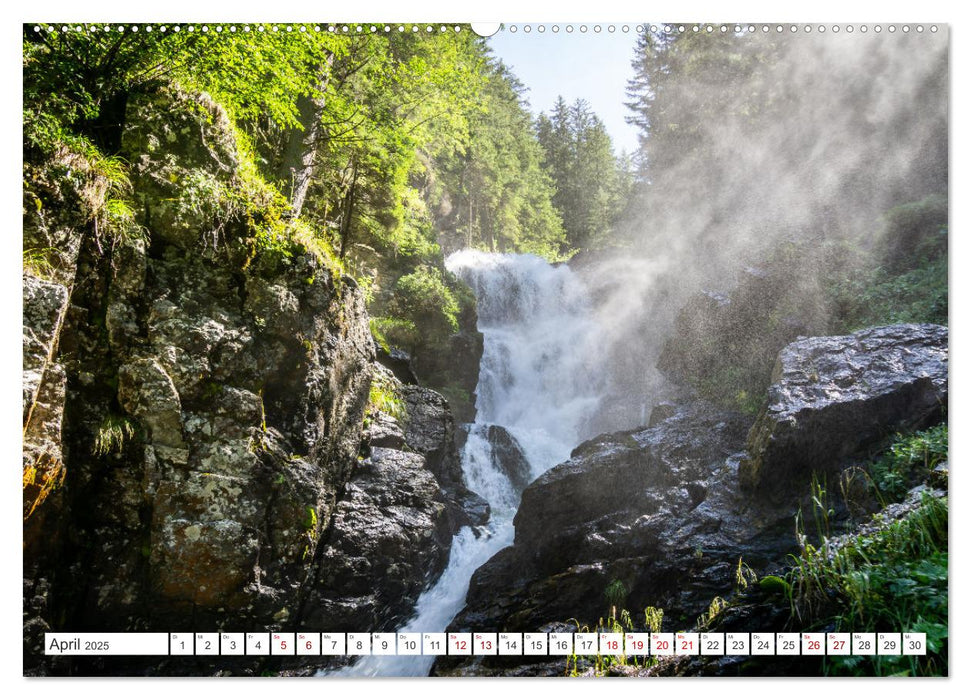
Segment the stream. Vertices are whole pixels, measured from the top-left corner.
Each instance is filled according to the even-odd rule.
[[[501,549],[513,543],[513,521],[520,498],[497,463],[492,446],[485,436],[488,425],[502,425],[519,443],[529,463],[533,479],[570,456],[571,449],[588,436],[584,431],[599,407],[604,382],[602,362],[598,361],[598,340],[602,337],[582,281],[565,265],[554,266],[537,256],[464,250],[448,256],[445,266],[473,289],[478,303],[478,328],[485,338],[477,388],[475,422],[467,426],[468,437],[461,456],[466,485],[489,502],[492,511],[487,534],[476,535],[466,527],[453,538],[448,566],[436,583],[419,597],[414,615],[399,632],[442,632],[463,607],[472,574]],[[332,674],[351,676],[427,676],[434,662],[434,656],[363,656],[354,664]]]

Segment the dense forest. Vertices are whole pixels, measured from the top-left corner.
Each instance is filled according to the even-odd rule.
[[[530,105],[528,87],[467,25],[29,25],[23,27],[24,509],[25,672],[214,674],[212,664],[139,666],[41,660],[30,646],[43,631],[67,629],[274,628],[395,630],[448,565],[450,543],[465,537],[508,545],[476,570],[455,628],[649,630],[717,629],[910,630],[927,633],[929,656],[779,666],[630,663],[623,658],[571,658],[566,674],[947,674],[947,573],[948,73],[946,40],[916,57],[872,36],[819,38],[724,31],[642,31],[633,47],[626,105],[640,142],[633,154],[616,149],[603,121],[584,99]],[[517,673],[514,667],[443,662],[434,673]],[[532,423],[501,424],[497,397],[519,402]],[[482,459],[504,475],[502,499],[482,492]],[[232,667],[235,674],[307,672],[285,662]],[[559,676],[561,663],[526,670]]]
[[[68,152],[87,163],[93,176],[102,176],[111,190],[97,213],[104,236],[119,235],[140,229],[126,194],[128,176],[121,141],[129,102],[171,87],[208,93],[228,114],[246,161],[236,182],[187,182],[186,205],[217,210],[216,199],[237,203],[240,216],[259,217],[250,233],[253,250],[274,250],[289,255],[293,246],[309,246],[336,268],[349,271],[366,290],[373,328],[380,341],[410,350],[429,381],[460,403],[473,388],[450,383],[432,356],[442,353],[442,339],[457,331],[471,301],[444,269],[443,254],[464,247],[535,254],[560,261],[578,250],[606,244],[632,184],[629,164],[615,157],[605,127],[582,100],[569,107],[560,99],[548,116],[531,117],[523,85],[472,31],[376,33],[367,24],[336,32],[333,27],[236,27],[212,25],[151,33],[87,25],[80,31],[29,25],[24,34],[24,126],[28,161],[41,163]],[[25,248],[25,255],[37,265],[57,265],[49,249]]]

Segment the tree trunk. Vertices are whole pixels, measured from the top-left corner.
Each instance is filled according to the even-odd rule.
[[[343,211],[341,217],[339,258],[343,260],[350,246],[352,220],[354,211],[356,189],[356,185],[358,178],[358,173],[356,165],[352,165],[352,173],[351,180],[348,191],[345,197]]]
[[[298,99],[299,120],[304,131],[292,130],[283,157],[283,175],[289,177],[292,184],[290,196],[290,203],[293,217],[298,217],[301,212],[314,174],[318,150],[327,133],[322,124],[324,111],[326,104],[325,95],[334,59],[333,54],[329,54],[321,71],[321,79],[318,87],[319,95],[314,98],[302,97]]]

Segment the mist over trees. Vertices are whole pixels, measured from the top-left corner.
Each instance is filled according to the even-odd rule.
[[[947,322],[948,65],[946,32],[915,34],[783,31],[693,31],[689,25],[684,32],[646,32],[637,39],[628,91],[629,121],[639,129],[639,147],[634,156],[635,186],[612,235],[625,249],[590,275],[600,316],[606,319],[613,366],[631,365],[617,373],[618,393],[652,392],[658,360],[709,399],[749,412],[760,407],[779,348],[798,336],[839,334],[888,323]],[[661,338],[672,331],[694,340],[662,355]],[[696,310],[710,307],[722,310],[718,327]],[[643,351],[637,362],[628,359],[632,345]]]
[[[946,53],[939,44],[917,46],[904,35],[820,35],[684,31],[671,33],[646,32],[638,38],[628,92],[629,122],[638,127],[640,147],[635,156],[638,191],[624,234],[631,240],[643,240],[644,235],[671,236],[699,245],[717,236],[720,248],[734,256],[737,247],[723,235],[731,230],[733,240],[753,251],[786,235],[856,233],[873,226],[873,220],[894,205],[947,191]]]

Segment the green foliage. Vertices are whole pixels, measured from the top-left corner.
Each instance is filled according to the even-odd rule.
[[[391,346],[406,348],[413,348],[419,343],[419,335],[415,323],[409,320],[392,317],[375,317],[371,316],[370,325],[373,336],[385,350],[390,350]]]
[[[924,261],[947,255],[948,198],[941,194],[933,194],[921,200],[900,205],[889,210],[883,215],[884,227],[879,246],[883,264],[890,270],[899,272],[921,266]]]
[[[373,317],[369,317],[369,326],[371,334],[374,339],[383,351],[390,354],[391,346],[379,322],[380,318],[371,316]]]
[[[595,675],[602,676],[612,665],[631,665],[643,668],[647,668],[657,665],[658,661],[656,657],[647,655],[642,656],[628,655],[623,651],[615,655],[601,654],[598,647],[598,654],[588,656],[574,652],[567,660],[566,676],[579,676],[579,663],[582,658],[592,669]],[[599,634],[604,632],[623,634],[635,631],[636,627],[629,612],[612,605],[606,620],[600,619],[593,631]],[[664,614],[663,609],[648,606],[644,611],[643,630],[652,633],[660,633]],[[626,597],[626,587],[618,580],[614,580],[605,591],[605,597],[615,597],[622,590]],[[590,627],[579,623],[575,618],[569,621],[576,626],[578,632],[591,632]]]
[[[543,150],[537,139],[524,94],[525,88],[502,63],[482,56],[479,60],[484,81],[469,116],[469,137],[462,149],[436,155],[434,163],[438,179],[432,185],[433,200],[442,208],[447,200],[449,213],[441,218],[440,227],[455,232],[450,237],[454,247],[474,247],[507,252],[530,252],[556,261],[568,253],[561,219],[552,202],[555,191],[553,183],[543,164]]]
[[[756,573],[748,564],[744,563],[743,558],[739,557],[734,574],[735,592],[743,591],[758,581],[758,577]]]
[[[841,317],[836,317],[837,330],[848,332],[862,328],[893,323],[917,323],[926,322],[948,325],[948,272],[946,255],[936,259],[923,261],[917,268],[898,273],[893,273],[882,267],[870,270],[861,270],[837,281],[831,291],[834,298],[834,306],[843,310]],[[941,235],[946,237],[946,230],[942,230]]]
[[[323,137],[317,154],[318,168],[308,200],[311,216],[328,223],[338,238],[341,257],[352,255],[357,245],[389,254],[395,260],[403,256],[414,266],[441,256],[424,192],[424,181],[434,176],[427,170],[435,153],[450,158],[468,139],[468,120],[476,102],[476,94],[482,83],[480,42],[469,32],[428,35],[357,35],[331,64],[322,104]],[[281,173],[285,185],[290,173]]]
[[[604,592],[604,598],[609,608],[622,608],[626,602],[628,590],[623,581],[615,578],[607,587]]]
[[[718,619],[721,614],[731,606],[724,598],[717,596],[710,602],[707,611],[698,618],[696,622],[697,629],[702,630],[709,629]]]
[[[391,416],[400,422],[407,419],[407,405],[396,389],[392,381],[382,374],[376,373],[372,378],[367,409],[367,413],[384,412]]]
[[[922,480],[941,462],[948,458],[948,427],[946,423],[909,436],[898,435],[887,451],[870,465],[870,472],[875,486],[884,502],[894,502],[902,498],[913,485]]]
[[[395,285],[395,297],[392,308],[395,314],[403,319],[412,323],[423,332],[428,330],[436,337],[444,337],[459,330],[458,315],[460,308],[455,296],[447,285],[442,270],[423,264],[413,272],[400,278]]]
[[[788,595],[794,616],[810,627],[851,631],[892,630],[927,633],[928,652],[927,657],[901,656],[848,657],[827,659],[826,673],[862,675],[947,675],[948,600],[948,499],[923,492],[918,503],[896,520],[879,514],[856,535],[833,538],[829,529],[832,512],[824,487],[814,480],[812,491],[812,506],[817,546],[811,543],[799,517],[797,521],[798,556],[791,556],[792,566],[781,582],[767,576],[768,589]],[[915,482],[927,477],[930,470],[947,456],[947,425],[941,425],[907,436],[899,435],[885,452],[870,464],[870,484],[877,489],[881,501],[900,498]]]
[[[30,244],[46,242],[43,237],[36,241],[29,238],[33,229],[49,227],[51,218],[62,215],[58,208],[65,205],[74,208],[76,217],[90,223],[98,246],[112,247],[119,240],[130,237],[144,237],[144,229],[136,223],[131,202],[132,189],[127,165],[121,158],[104,156],[87,138],[68,134],[53,150],[24,162],[24,212],[26,233],[25,266],[36,266],[38,270],[52,276],[61,265],[61,251],[44,245],[32,249]]]
[[[826,668],[828,673],[870,675],[947,675],[948,601],[948,499],[924,494],[919,506],[899,520],[883,523],[874,531],[855,537],[835,547],[815,548],[807,544],[787,578],[791,586],[793,611],[797,614],[806,615],[818,625],[833,624],[838,631],[893,630],[927,633],[928,656],[877,656],[830,660]]]
[[[50,280],[56,270],[56,263],[51,261],[56,260],[57,251],[49,247],[44,248],[32,248],[23,250],[23,271],[44,280]]]
[[[120,453],[124,446],[125,442],[135,437],[137,428],[125,417],[108,414],[102,422],[95,437],[93,452],[96,456],[103,456]]]
[[[183,31],[136,32],[118,25],[79,25],[81,31],[63,31],[57,26],[42,24],[36,33],[33,25],[25,25],[23,48],[25,128],[25,134],[34,146],[51,148],[68,132],[81,133],[106,145],[105,129],[129,95],[149,92],[166,82],[177,82],[186,88],[208,92],[239,120],[266,118],[282,126],[297,127],[297,98],[317,94],[317,69],[329,54],[343,54],[348,37],[312,31],[281,32],[264,25],[247,32],[231,32],[229,26],[186,27]]]
[[[217,183],[210,195],[215,199],[222,198],[221,206],[224,210],[241,215],[252,235],[252,257],[259,253],[273,255],[286,260],[305,253],[311,254],[336,276],[344,273],[344,265],[335,253],[332,243],[326,234],[303,219],[291,216],[290,204],[277,187],[269,182],[261,171],[258,163],[259,157],[250,137],[241,129],[235,128],[234,137],[238,158],[238,165],[229,187],[225,189]]]
[[[682,311],[674,338],[663,360],[708,400],[751,415],[763,407],[777,353],[799,335],[842,334],[869,327],[899,323],[948,323],[948,263],[946,251],[947,228],[939,227],[933,233],[926,231],[907,263],[892,270],[885,266],[884,246],[892,246],[914,219],[937,222],[943,206],[941,197],[935,196],[893,209],[883,218],[887,223],[874,225],[851,238],[820,241],[816,239],[784,240],[759,256],[754,266],[760,274],[744,274],[727,296],[728,303],[721,307],[693,302]],[[914,211],[927,214],[919,219]]]

